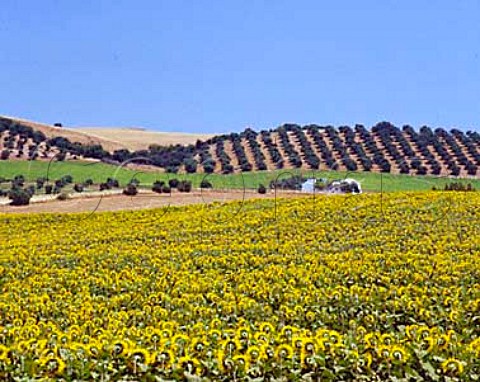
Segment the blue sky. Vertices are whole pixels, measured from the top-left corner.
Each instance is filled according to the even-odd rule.
[[[89,0],[75,1],[45,0],[3,0],[0,11],[0,114],[13,115],[49,123],[61,122],[69,126],[140,126],[164,131],[203,132],[223,132],[240,131],[248,125],[257,129],[272,128],[284,122],[329,124],[336,125],[362,123],[369,126],[379,121],[388,120],[400,126],[404,124],[480,129],[480,1],[280,1],[233,1]]]

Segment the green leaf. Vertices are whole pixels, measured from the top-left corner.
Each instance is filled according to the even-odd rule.
[[[425,379],[415,370],[407,366],[405,369],[405,374],[408,380],[413,378],[416,381],[424,381]]]
[[[434,381],[438,381],[440,378],[441,377],[437,374],[435,369],[431,363],[427,361],[426,362],[422,362],[422,360],[420,363],[422,367],[427,373],[430,378]]]

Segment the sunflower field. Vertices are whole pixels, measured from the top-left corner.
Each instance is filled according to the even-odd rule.
[[[15,215],[0,214],[0,381],[385,381],[480,381],[480,193],[431,192],[324,196],[175,207],[146,211],[55,215],[51,214]]]

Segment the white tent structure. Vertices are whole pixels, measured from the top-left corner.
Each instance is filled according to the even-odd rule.
[[[348,184],[356,186],[357,192],[355,191],[352,193],[356,193],[361,194],[362,192],[361,186],[359,182],[353,179],[348,178],[344,180],[346,181],[345,182],[349,183]]]
[[[311,179],[307,179],[303,184],[302,182],[301,192],[306,193],[314,193],[315,191],[315,187],[316,179],[312,178],[309,178]]]
[[[355,194],[361,194],[362,192],[361,186],[359,182],[355,180],[350,178],[346,178],[346,179],[335,181],[331,183],[329,187],[329,191],[335,193],[342,193],[342,188],[345,186],[353,186],[352,189],[353,189],[352,193]]]

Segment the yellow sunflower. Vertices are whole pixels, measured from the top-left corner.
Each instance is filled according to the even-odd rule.
[[[463,373],[464,367],[462,363],[462,362],[457,359],[451,358],[450,358],[441,363],[441,367],[444,373],[450,375],[460,375]]]

